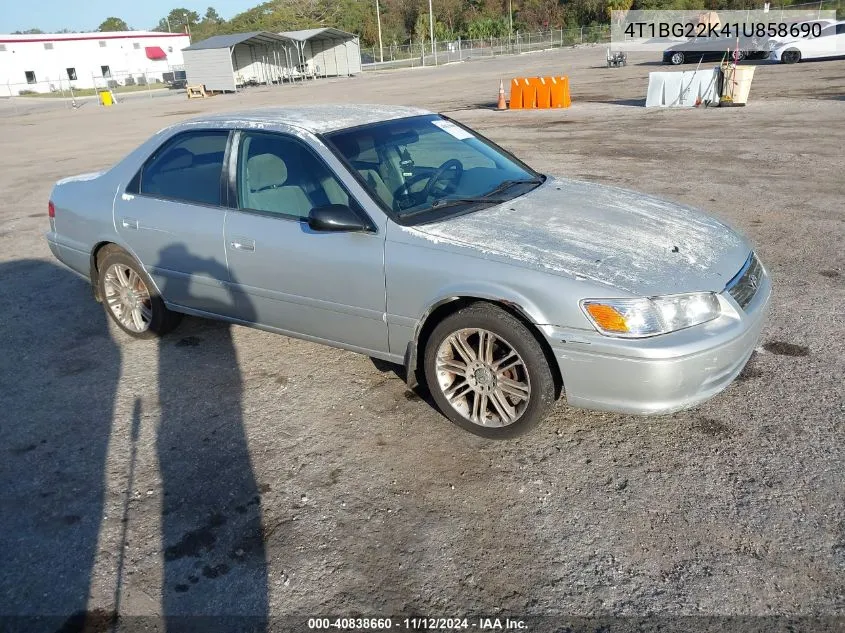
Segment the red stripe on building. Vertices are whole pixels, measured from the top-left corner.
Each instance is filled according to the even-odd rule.
[[[159,34],[147,34],[107,36],[108,35],[87,36],[58,38],[52,39],[48,38],[26,39],[0,39],[0,43],[11,43],[15,44],[26,43],[38,43],[49,42],[58,43],[66,41],[106,40],[113,39],[134,39],[147,38],[170,37],[187,37],[187,34],[181,33],[163,33]]]

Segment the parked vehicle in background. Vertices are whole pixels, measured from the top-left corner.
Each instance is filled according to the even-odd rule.
[[[662,60],[663,64],[681,65],[687,63],[693,63],[711,61],[734,60],[734,52],[730,39],[715,37],[710,38],[704,37],[697,37],[671,46],[663,52]],[[749,56],[748,52],[741,47],[736,56],[739,62]]]
[[[187,86],[186,71],[181,70],[172,71],[163,73],[163,82],[171,89],[183,89]]]
[[[817,37],[810,37],[781,43],[773,48],[770,54],[771,59],[785,64],[797,63],[803,60],[845,57],[845,21],[840,21],[825,26]]]
[[[801,22],[797,22],[794,26],[801,30],[801,32],[807,32],[806,29],[811,29],[816,28],[823,29],[831,24],[835,24],[836,20],[826,19],[819,19],[815,20],[809,20]],[[771,51],[783,44],[797,39],[786,34],[786,36],[775,36],[767,39],[767,45],[768,50]]]
[[[511,437],[538,425],[562,393],[570,405],[637,414],[667,413],[692,406],[720,393],[739,374],[758,343],[771,291],[768,275],[745,239],[718,221],[692,209],[634,192],[540,174],[474,131],[447,118],[413,108],[347,105],[249,112],[196,118],[162,130],[109,170],[58,181],[50,195],[48,245],[59,260],[90,281],[106,312],[125,333],[138,338],[159,337],[175,327],[182,313],[221,319],[350,350],[404,366],[410,386],[422,378],[442,412],[463,429],[491,438]]]

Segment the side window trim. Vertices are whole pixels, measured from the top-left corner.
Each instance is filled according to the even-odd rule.
[[[147,157],[127,184],[124,190],[125,193],[135,196],[157,200],[187,204],[217,209],[224,209],[231,208],[230,192],[226,176],[229,157],[232,150],[233,133],[232,129],[210,127],[192,130],[184,130],[172,135],[164,141],[151,153]],[[219,185],[220,204],[211,204],[195,201],[142,192],[142,174],[146,167],[164,151],[174,144],[187,137],[194,136],[208,132],[219,133],[227,133],[227,137]]]
[[[349,189],[339,175],[310,144],[290,133],[278,131],[264,131],[258,132],[251,130],[236,129],[230,138],[229,167],[227,182],[227,189],[230,200],[230,208],[240,212],[247,213],[301,223],[305,222],[306,218],[291,214],[254,209],[241,206],[239,191],[240,160],[243,142],[248,135],[259,135],[276,136],[299,145],[311,154],[327,171],[338,183],[350,201],[355,203],[349,207],[370,227],[372,233],[378,233],[378,228],[360,202]]]

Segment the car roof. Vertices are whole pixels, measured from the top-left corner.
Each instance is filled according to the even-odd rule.
[[[236,111],[195,118],[185,122],[185,124],[224,123],[235,125],[239,123],[247,124],[251,127],[258,127],[262,124],[284,124],[296,127],[316,134],[407,117],[433,114],[429,111],[415,107],[365,104],[321,105],[281,107],[273,107],[242,111]]]

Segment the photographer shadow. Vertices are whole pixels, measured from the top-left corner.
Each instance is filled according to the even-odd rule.
[[[262,526],[261,494],[252,465],[242,411],[243,383],[229,323],[187,319],[178,334],[159,339],[158,391],[161,416],[156,445],[162,480],[162,538],[164,549],[164,568],[162,604],[167,631],[265,631],[268,611],[267,562]],[[249,299],[237,289],[226,266],[214,260],[195,257],[182,245],[171,245],[161,252],[157,268],[186,270],[195,281],[199,274],[225,284],[230,302],[219,305],[202,301],[207,311],[231,315],[235,309],[244,320],[255,320]],[[160,290],[167,297],[166,283]]]

